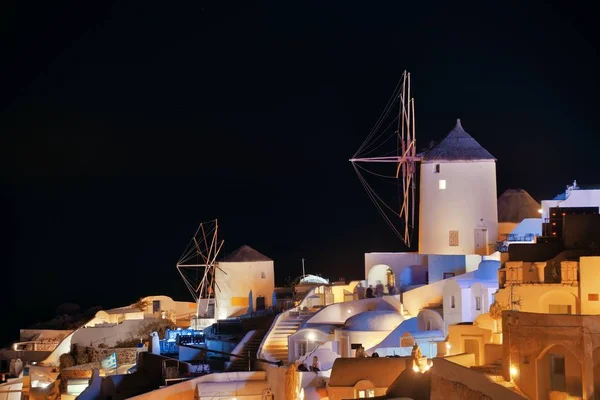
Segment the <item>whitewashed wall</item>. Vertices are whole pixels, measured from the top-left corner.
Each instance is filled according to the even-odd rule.
[[[600,190],[572,190],[567,199],[562,201],[558,200],[546,200],[542,201],[542,211],[543,209],[542,218],[549,218],[549,208],[554,207],[596,207],[600,206]]]
[[[216,311],[218,319],[223,319],[240,315],[247,313],[250,304],[249,300],[250,290],[252,293],[252,308],[256,309],[256,298],[262,295],[265,299],[265,306],[268,307],[272,306],[272,296],[275,288],[274,279],[274,261],[259,261],[257,262],[221,262],[215,273],[215,278],[218,285],[216,289]],[[246,298],[248,301],[248,305],[236,305],[237,299]]]
[[[475,227],[487,227],[488,243],[493,245],[498,235],[497,191],[496,186],[496,166],[495,161],[478,161],[476,162],[426,162],[421,164],[420,192],[419,233],[419,253],[426,254],[475,254]],[[459,234],[459,246],[449,246],[449,231],[457,230]],[[439,180],[446,180],[446,190],[439,190]],[[435,164],[440,164],[440,173],[435,173]]]

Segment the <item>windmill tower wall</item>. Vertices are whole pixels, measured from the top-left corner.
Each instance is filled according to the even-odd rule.
[[[441,142],[434,148],[423,154],[420,170],[419,252],[420,254],[491,254],[498,235],[498,223],[496,177],[496,165],[495,158],[475,141],[462,127],[458,119],[455,129]]]

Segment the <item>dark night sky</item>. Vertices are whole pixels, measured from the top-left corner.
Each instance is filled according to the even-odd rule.
[[[445,2],[238,2],[220,1],[170,2],[44,2],[2,6],[0,29],[2,44],[1,78],[2,199],[5,211],[2,265],[3,308],[14,336],[18,328],[52,316],[56,305],[65,302],[112,307],[135,301],[139,296],[162,293],[181,299],[189,298],[174,265],[199,222],[218,218],[227,253],[246,243],[274,259],[278,281],[301,272],[301,257],[307,258],[307,272],[354,278],[362,276],[364,251],[400,251],[403,247],[371,204],[348,161],[371,129],[405,68],[412,73],[420,147],[445,135],[460,117],[466,130],[498,159],[498,192],[521,186],[539,200],[556,194],[575,178],[580,183],[599,183],[596,142],[600,62],[595,38],[597,21],[591,5],[559,6],[532,2]]]

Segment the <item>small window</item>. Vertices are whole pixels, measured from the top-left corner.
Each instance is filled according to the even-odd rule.
[[[154,300],[152,304],[153,306],[153,313],[159,312],[161,308],[161,304],[160,300]]]
[[[358,390],[358,398],[370,398],[375,397],[375,393],[374,389],[367,389],[365,390]]]
[[[481,298],[482,297],[479,296],[475,297],[475,300],[476,310],[479,311],[481,310]]]
[[[456,230],[453,230],[449,231],[449,246],[459,246],[459,237],[458,233],[460,233]]]
[[[261,279],[266,279],[266,275],[265,272],[261,272]]]
[[[455,296],[451,296],[451,308],[455,308]]]
[[[435,164],[435,167],[434,172],[436,173],[440,173],[441,170],[440,165],[441,164]]]
[[[307,342],[305,341],[301,341],[297,343],[297,356],[300,357],[304,356],[307,352]]]
[[[588,301],[599,301],[599,294],[597,293],[593,293],[595,294],[590,293],[589,295],[588,293]]]
[[[445,190],[446,188],[446,180],[439,180],[439,190]]]
[[[431,322],[432,321],[428,320],[426,322],[426,331],[430,331],[432,330],[431,327]]]

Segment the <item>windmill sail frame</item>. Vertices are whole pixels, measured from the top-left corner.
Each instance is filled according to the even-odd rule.
[[[406,246],[410,248],[415,224],[416,192],[416,174],[417,162],[421,160],[416,151],[415,99],[411,97],[411,74],[404,70],[403,75],[387,105],[371,132],[350,160],[357,174],[367,193],[389,225]],[[396,208],[388,206],[369,184],[363,174],[365,172],[380,176],[367,168],[368,163],[396,163],[395,175],[387,176],[387,178],[394,178],[399,187],[401,181],[401,204]],[[397,128],[393,135],[396,137],[396,146],[395,155],[374,156],[366,157],[382,146],[387,139],[381,142],[381,138],[391,126],[397,120]],[[390,211],[403,222],[403,232],[399,231],[394,223],[385,213],[386,209]],[[390,116],[397,103],[399,109],[398,114],[386,128],[381,129]]]
[[[211,298],[216,303],[215,290],[220,290],[218,283],[215,278],[215,273],[217,269],[221,270],[218,265],[217,258],[224,244],[224,240],[219,240],[218,233],[218,221],[216,220],[201,223],[183,253],[176,265],[176,267],[192,296],[197,304],[196,317],[207,314]]]

